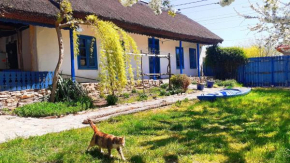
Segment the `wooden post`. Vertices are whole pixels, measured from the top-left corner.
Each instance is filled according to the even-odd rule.
[[[22,46],[22,35],[21,31],[17,30],[17,36],[18,50],[18,54],[20,66],[21,71],[22,70],[24,70],[23,61]]]
[[[172,89],[171,80],[171,73],[172,75],[171,70],[171,57],[169,52],[168,56],[168,60],[169,64],[168,62],[168,67],[169,71],[168,69],[169,77],[169,89],[171,90]]]

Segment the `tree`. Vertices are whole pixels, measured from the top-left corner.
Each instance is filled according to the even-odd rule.
[[[238,67],[246,63],[247,59],[244,52],[242,48],[235,47],[223,48],[216,46],[212,46],[207,48],[207,54],[205,60],[205,65],[208,66],[213,69],[216,78],[219,79],[225,80],[226,79],[234,79],[236,76],[237,71]]]
[[[78,54],[78,34],[77,29],[82,25],[90,25],[94,31],[96,38],[100,39],[101,46],[100,67],[101,88],[101,92],[107,91],[108,93],[113,94],[117,91],[122,90],[127,84],[127,80],[129,76],[132,82],[133,80],[133,71],[132,67],[130,63],[130,57],[128,53],[133,51],[133,53],[137,54],[139,53],[135,42],[126,32],[111,22],[99,20],[97,16],[93,15],[89,15],[83,20],[74,18],[71,3],[67,0],[63,0],[59,2],[60,8],[60,12],[56,21],[55,26],[56,29],[59,47],[59,55],[58,62],[55,69],[54,74],[53,80],[52,91],[50,99],[51,102],[54,102],[60,68],[62,65],[64,53],[64,49],[62,33],[62,28],[71,28],[73,32],[75,48],[75,54]]]

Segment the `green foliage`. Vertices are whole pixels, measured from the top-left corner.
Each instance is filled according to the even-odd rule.
[[[217,79],[225,80],[226,79],[231,79],[235,78],[237,74],[237,70],[239,66],[243,65],[248,61],[246,56],[242,48],[235,47],[227,48],[223,48],[216,46],[212,46],[207,48],[207,54],[205,60],[205,65],[210,67],[213,69]]]
[[[81,103],[79,103],[72,105],[68,103],[64,103],[62,102],[56,103],[43,102],[39,103],[35,103],[23,106],[24,107],[16,108],[14,111],[15,114],[22,117],[38,117],[55,116],[59,116],[74,113],[88,109],[88,107],[84,107]]]
[[[160,94],[158,95],[162,96],[165,96],[167,92],[166,90],[160,90]]]
[[[106,98],[107,104],[110,105],[116,105],[118,101],[118,97],[115,95],[108,95]]]
[[[137,93],[137,91],[134,87],[131,92],[132,93]]]
[[[171,78],[171,82],[174,90],[175,89],[182,89],[183,91],[183,93],[187,91],[189,84],[190,86],[191,81],[189,77],[187,75],[183,74],[182,75],[178,74],[179,75],[173,75]]]
[[[169,91],[171,95],[177,94],[184,93],[184,90],[182,89],[174,89]]]
[[[128,93],[124,93],[122,96],[127,99],[130,98],[130,94]]]
[[[231,163],[246,162],[262,162],[287,163],[290,159],[289,154],[290,144],[289,140],[290,122],[290,113],[289,102],[290,92],[286,89],[254,89],[251,93],[246,96],[218,100],[214,102],[205,102],[189,101],[188,103],[182,102],[181,107],[172,106],[162,109],[157,109],[135,114],[116,117],[106,121],[101,122],[97,125],[101,131],[118,136],[126,136],[126,143],[124,153],[128,162],[154,162],[179,162],[184,163],[196,161],[197,162],[227,162]],[[0,144],[0,162],[119,162],[120,158],[116,150],[112,150],[114,158],[112,159],[97,151],[98,149],[94,148],[87,152],[85,152],[93,133],[91,127],[84,128],[55,133],[48,134],[41,136],[31,137],[27,139],[21,138]]]
[[[180,107],[182,103],[183,102],[178,100],[175,104],[175,106]]]
[[[236,80],[226,80],[224,81],[220,80],[216,80],[215,83],[217,85],[220,87],[227,87],[231,88],[236,87],[240,87],[243,85],[239,84]]]
[[[167,89],[169,86],[169,84],[167,83],[163,84],[160,86],[160,88],[165,89]]]
[[[92,105],[92,100],[88,95],[88,93],[77,81],[73,82],[70,78],[68,79],[63,79],[60,75],[58,81],[57,86],[55,100],[55,102],[62,102],[77,103],[79,102],[89,107],[93,106]]]
[[[144,101],[148,99],[148,96],[146,94],[142,93],[140,93],[138,99],[138,101]]]

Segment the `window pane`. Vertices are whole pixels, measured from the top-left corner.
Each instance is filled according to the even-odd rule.
[[[80,56],[85,57],[86,57],[86,49],[84,48],[80,48]]]
[[[95,62],[95,58],[94,57],[90,57],[89,60],[89,66],[95,66],[96,65]]]
[[[85,48],[85,41],[86,43],[85,39],[79,39],[79,47],[81,48]]]
[[[80,65],[82,66],[86,66],[87,65],[86,60],[86,58],[81,58],[80,61]]]

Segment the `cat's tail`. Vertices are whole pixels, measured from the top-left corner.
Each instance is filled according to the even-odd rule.
[[[94,131],[95,133],[99,131],[94,123],[89,119],[88,120],[88,121],[91,127]]]

